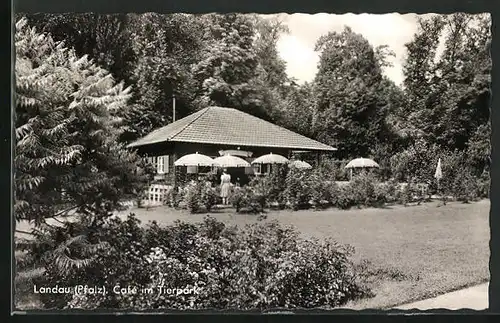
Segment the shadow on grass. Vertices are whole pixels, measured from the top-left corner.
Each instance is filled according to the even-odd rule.
[[[417,276],[407,274],[398,269],[394,268],[376,266],[374,263],[368,260],[363,260],[360,262],[354,264],[354,269],[358,280],[361,285],[367,290],[372,291],[366,298],[372,298],[377,295],[372,290],[375,290],[377,285],[384,281],[394,281],[396,282],[411,281],[415,282],[421,279],[419,275],[415,275]]]

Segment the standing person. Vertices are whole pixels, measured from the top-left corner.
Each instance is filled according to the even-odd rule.
[[[223,205],[229,205],[228,200],[230,192],[231,186],[231,176],[228,174],[226,169],[224,169],[222,174],[221,177],[221,194]]]

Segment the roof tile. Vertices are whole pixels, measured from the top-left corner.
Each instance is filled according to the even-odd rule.
[[[213,107],[208,107],[152,132],[144,137],[130,144],[129,147],[137,147],[165,141],[216,144],[242,146],[273,147],[308,150],[332,151],[337,149],[332,147],[251,115],[233,108]]]

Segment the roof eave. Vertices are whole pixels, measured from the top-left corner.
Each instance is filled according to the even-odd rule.
[[[234,142],[236,143],[222,142],[202,142],[194,140],[190,141],[191,140],[180,140],[172,139],[168,141],[174,142],[185,143],[203,144],[222,145],[236,146],[251,147],[259,147],[272,148],[293,149],[311,151],[336,151],[339,149],[325,145],[325,148],[316,148],[296,146],[273,145],[263,145],[255,144],[255,145],[244,143],[240,143]]]
[[[135,142],[131,143],[126,146],[128,148],[136,148],[150,145],[167,142],[170,140],[158,140],[156,141],[149,141],[145,143],[137,142]]]
[[[225,145],[235,146],[252,147],[256,147],[275,148],[292,149],[308,151],[324,151],[322,152],[328,151],[333,152],[339,150],[336,148],[328,146],[324,148],[317,148],[294,146],[288,146],[266,145],[255,145],[239,143],[222,143],[216,142],[212,143],[195,141],[181,140],[173,140],[161,140],[146,142],[147,143],[134,142],[125,146],[128,148],[136,148],[156,144],[166,142],[192,143],[193,144],[202,144]]]

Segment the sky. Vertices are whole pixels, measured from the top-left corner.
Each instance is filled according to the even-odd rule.
[[[350,14],[338,15],[321,13],[312,15],[308,14],[279,14],[280,19],[288,26],[290,33],[282,34],[277,45],[280,56],[287,62],[287,74],[295,78],[301,83],[308,81],[312,81],[316,73],[319,59],[318,53],[314,51],[314,45],[319,37],[331,31],[342,31],[346,25],[351,27],[354,32],[362,34],[373,46],[386,45],[395,53],[395,57],[390,59],[394,67],[385,68],[384,73],[397,84],[401,85],[403,79],[402,66],[406,54],[404,45],[412,40],[413,36],[417,31],[417,14],[406,14],[402,15],[397,13],[385,14]]]

